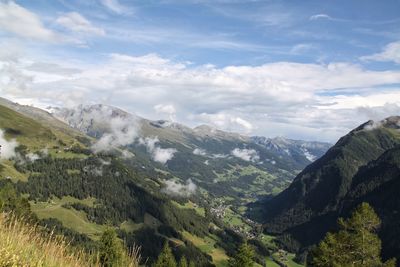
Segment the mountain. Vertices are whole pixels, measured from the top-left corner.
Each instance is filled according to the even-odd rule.
[[[255,136],[250,138],[256,143],[262,146],[265,146],[268,150],[273,151],[277,154],[283,157],[288,156],[292,158],[292,160],[296,162],[301,166],[307,165],[319,158],[331,147],[331,144],[323,142],[314,142],[288,139],[283,137],[268,138],[266,137]]]
[[[315,159],[323,154],[331,145],[326,143],[300,141],[281,138],[268,139],[263,137],[250,137],[223,131],[204,125],[193,128],[177,123],[163,120],[151,121],[126,112],[112,106],[101,105],[81,106],[74,109],[52,109],[53,115],[74,128],[100,140],[105,135],[113,134],[112,138],[117,139],[120,131],[128,135],[130,131],[135,132],[136,142],[124,143],[124,149],[135,156],[129,164],[151,176],[163,174],[171,178],[177,178],[182,184],[190,180],[203,189],[204,197],[208,200],[212,200],[212,204],[223,202],[231,206],[235,209],[245,209],[245,205],[267,195],[274,194],[284,189],[298,172]],[[111,128],[114,121],[118,122],[119,129]],[[152,170],[157,169],[158,173]]]
[[[79,131],[71,127],[67,124],[55,118],[53,115],[46,111],[32,106],[21,105],[0,97],[0,106],[6,107],[19,113],[33,120],[38,121],[42,124],[51,128],[55,131],[66,134],[70,136],[77,136],[84,137],[84,135]]]
[[[51,116],[45,121],[37,120],[36,114],[29,117],[0,104],[0,142],[1,146],[0,157],[0,189],[10,184],[20,195],[28,197],[30,209],[37,216],[39,225],[45,225],[56,232],[69,238],[74,245],[95,250],[99,237],[108,225],[116,229],[122,239],[126,241],[127,247],[139,243],[142,247],[142,256],[151,263],[157,256],[165,241],[175,244],[174,253],[179,256],[183,255],[198,262],[200,266],[212,266],[213,258],[200,250],[190,241],[196,238],[205,238],[212,235],[216,242],[226,244],[221,236],[241,238],[228,229],[223,223],[206,215],[203,207],[195,209],[186,207],[187,198],[173,198],[162,192],[163,184],[155,177],[150,177],[140,174],[125,164],[123,160],[113,153],[93,153],[84,142],[92,139],[62,123],[48,113],[38,112],[42,116]],[[222,245],[214,245],[220,256],[219,260],[225,260],[228,249],[221,248]],[[13,108],[25,112],[32,107],[12,105]],[[63,132],[57,127],[49,127],[52,122],[62,126]],[[209,226],[212,222],[214,227],[211,235]]]
[[[400,258],[399,228],[400,222],[398,214],[400,203],[397,192],[399,187],[400,171],[399,159],[400,139],[400,117],[390,117],[380,122],[369,121],[358,127],[342,138],[319,159],[309,165],[296,177],[288,188],[270,200],[263,203],[263,220],[266,232],[284,235],[284,243],[294,249],[305,248],[321,240],[327,231],[335,229],[336,221],[339,217],[348,215],[352,208],[363,201],[370,203],[375,209],[383,221],[380,233],[383,243],[383,254],[385,258],[396,256]]]
[[[256,143],[249,137],[223,131],[204,125],[192,129],[180,124],[163,120],[151,121],[128,113],[117,108],[103,105],[83,106],[76,109],[60,109],[50,108],[46,111],[30,106],[24,106],[0,98],[0,127],[1,133],[0,188],[10,183],[21,196],[28,198],[31,210],[37,216],[40,223],[71,239],[74,245],[94,249],[101,233],[109,224],[117,230],[120,238],[126,241],[128,247],[138,243],[142,248],[142,256],[151,263],[160,251],[165,241],[169,242],[177,259],[183,255],[197,262],[199,266],[223,266],[246,236],[256,248],[259,262],[276,249],[270,238],[258,232],[259,225],[242,216],[246,208],[245,204],[271,193],[277,193],[288,184],[301,167],[292,159],[281,156],[265,147]]]

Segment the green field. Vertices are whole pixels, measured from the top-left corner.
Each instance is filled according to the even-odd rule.
[[[193,243],[193,244],[203,252],[206,253],[212,257],[213,261],[214,264],[218,267],[223,267],[227,266],[228,257],[223,249],[218,247],[214,247],[217,241],[217,237],[213,236],[209,237],[209,236],[202,238],[195,236],[185,231],[181,233],[184,237],[186,239]]]
[[[196,213],[200,215],[201,216],[205,217],[205,209],[190,201],[187,202],[183,205],[177,202],[172,200],[172,203],[176,206],[183,209],[192,209],[196,211]]]
[[[133,222],[132,220],[129,220],[122,223],[121,222],[120,229],[125,231],[128,232],[133,232],[139,229],[145,225],[142,223],[138,223],[138,224]]]
[[[21,173],[16,170],[12,161],[6,160],[1,161],[1,163],[2,167],[0,173],[0,178],[4,179],[5,178],[10,178],[13,182],[22,181],[27,181],[29,174],[27,173]]]
[[[80,233],[87,234],[91,238],[95,240],[98,239],[101,234],[106,228],[106,226],[93,223],[88,220],[85,212],[76,210],[72,208],[66,208],[62,207],[63,204],[80,203],[84,204],[89,206],[94,204],[94,199],[92,198],[87,199],[83,200],[79,200],[71,197],[63,197],[62,199],[54,198],[48,202],[30,202],[32,210],[40,219],[53,218],[57,219],[62,222],[65,227],[72,229]]]
[[[271,259],[270,258],[266,258],[265,260],[266,262],[266,266],[269,267],[280,267],[280,265]]]

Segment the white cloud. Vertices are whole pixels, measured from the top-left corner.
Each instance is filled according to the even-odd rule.
[[[135,155],[131,152],[126,150],[122,150],[121,154],[124,159],[129,159],[134,157]]]
[[[26,156],[29,161],[33,162],[40,159],[41,158],[38,154],[34,153],[28,153]]]
[[[172,148],[163,149],[165,148],[156,147],[153,152],[153,160],[162,164],[164,164],[168,161],[172,159],[177,150]]]
[[[367,124],[364,126],[364,130],[369,131],[371,131],[375,129],[380,128],[385,122],[385,120],[381,121],[371,121],[371,123]]]
[[[211,125],[218,128],[227,130],[232,131],[239,131],[247,133],[250,133],[254,128],[252,124],[248,121],[237,116],[224,113],[210,114],[204,113],[202,113],[198,115],[197,114],[196,119],[200,121]]]
[[[260,158],[257,151],[253,149],[243,149],[235,148],[235,149],[231,151],[231,153],[232,155],[245,161],[250,161],[255,162],[260,160]]]
[[[226,154],[212,154],[212,158],[218,159],[221,158],[226,158],[230,156]]]
[[[106,35],[104,29],[97,27],[93,26],[92,23],[80,14],[76,12],[72,12],[64,14],[56,19],[56,23],[57,23],[62,26],[73,32],[81,33],[91,35],[98,35],[102,36]]]
[[[398,42],[393,42],[386,45],[382,52],[367,56],[365,56],[361,57],[362,60],[371,61],[380,61],[389,62],[391,61],[400,64],[400,41],[396,41]]]
[[[207,154],[207,153],[204,149],[198,148],[197,148],[193,150],[193,154],[195,155],[206,156]]]
[[[310,16],[309,20],[315,20],[324,19],[328,19],[328,20],[332,19],[329,15],[325,14],[317,14]]]
[[[72,109],[56,109],[52,111],[53,115],[64,121],[71,126],[84,132],[93,131],[103,133],[96,142],[92,146],[93,151],[97,153],[105,151],[109,151],[134,143],[137,136],[138,138],[139,126],[135,116],[127,116],[122,112],[105,105],[96,105],[94,106],[79,106]]]
[[[186,182],[186,184],[182,184],[178,182],[171,180],[169,180],[165,181],[165,186],[162,190],[164,193],[172,195],[176,195],[180,196],[187,197],[195,193],[197,189],[197,187],[190,178]]]
[[[108,151],[119,147],[128,145],[133,143],[138,135],[138,129],[137,123],[133,120],[118,117],[110,119],[109,124],[109,128],[110,132],[106,132],[92,147],[95,152]]]
[[[369,118],[367,112],[359,113],[360,108],[378,111],[381,116],[393,115],[394,109],[382,109],[386,104],[400,105],[400,88],[395,85],[400,83],[400,71],[394,70],[380,71],[367,69],[359,65],[347,63],[313,64],[284,62],[270,63],[257,66],[229,66],[221,68],[209,65],[194,66],[184,62],[175,61],[152,54],[136,57],[128,55],[113,54],[95,64],[76,64],[75,68],[81,70],[73,75],[61,72],[56,76],[52,74],[27,71],[27,65],[22,64],[23,60],[0,62],[0,91],[2,96],[9,96],[14,100],[24,99],[24,103],[51,103],[59,105],[82,103],[104,102],[118,106],[152,119],[158,119],[160,110],[172,112],[167,106],[179,107],[179,112],[175,114],[177,121],[194,126],[204,122],[224,130],[271,136],[284,135],[289,137],[333,141]],[[71,67],[62,62],[55,62],[61,67]]]
[[[176,110],[174,106],[175,105],[169,104],[159,104],[154,106],[154,110],[155,110],[157,114],[164,114],[168,115],[168,119],[171,121],[175,121],[176,119]]]
[[[24,8],[12,1],[8,1],[6,2],[0,2],[0,30],[6,31],[25,38],[44,41],[55,42],[59,40],[59,36],[51,30],[45,27],[39,17],[35,14]]]
[[[139,139],[139,143],[146,146],[147,150],[151,155],[153,160],[162,164],[165,164],[174,157],[174,155],[177,151],[176,149],[172,148],[162,148],[156,145],[159,143],[159,139],[156,137],[150,138],[152,137],[146,137],[145,139],[141,138]]]
[[[8,140],[5,138],[4,133],[1,129],[0,132],[0,159],[10,159],[17,156],[16,155],[15,149],[19,146],[18,142],[14,139]]]
[[[118,0],[100,0],[103,5],[113,12],[119,14],[128,14],[132,13],[132,9],[122,5],[123,4],[120,4]]]

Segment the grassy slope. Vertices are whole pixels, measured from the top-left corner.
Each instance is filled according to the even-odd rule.
[[[76,134],[73,130],[69,131],[66,127],[62,128],[58,127],[50,129],[32,119],[6,107],[0,105],[0,127],[5,133],[7,139],[16,139],[19,144],[27,147],[28,152],[35,152],[40,151],[44,148],[47,148],[49,154],[55,158],[83,158],[87,156],[66,151],[64,150],[75,144],[78,144],[83,147],[85,146],[74,138]],[[105,226],[98,225],[89,221],[83,211],[78,211],[72,208],[68,209],[61,206],[64,204],[81,203],[90,206],[92,206],[95,199],[80,200],[69,197],[64,197],[61,199],[54,198],[49,202],[31,202],[32,210],[40,219],[49,218],[55,218],[61,221],[65,227],[75,230],[80,233],[86,234],[93,239],[97,239],[99,235],[105,228]],[[14,167],[14,162],[10,160],[3,160],[1,164],[0,178],[9,177],[14,181],[21,180],[26,181],[30,173],[20,173]]]
[[[214,264],[218,267],[222,267],[227,266],[228,257],[223,249],[219,247],[215,247],[215,245],[217,241],[217,237],[214,236],[210,237],[201,238],[185,231],[181,234],[183,235],[185,239],[189,240],[191,242],[203,252],[208,254],[212,257],[213,261]]]
[[[36,202],[38,203],[31,202],[32,211],[41,219],[51,218],[55,218],[62,222],[65,227],[72,229],[80,233],[85,234],[92,238],[92,239],[97,240],[101,234],[106,228],[106,226],[93,223],[88,220],[86,214],[82,211],[78,211],[72,208],[66,208],[61,205],[66,204],[79,203],[91,206],[93,205],[94,199],[79,200],[71,197],[64,197],[61,199],[55,198],[48,202]]]
[[[0,266],[40,266],[44,267],[89,266],[100,266],[96,263],[90,264],[91,261],[89,256],[81,252],[77,252],[73,253],[71,249],[66,243],[66,242],[58,237],[52,236],[44,238],[41,234],[39,228],[25,224],[19,220],[11,217],[11,222],[6,219],[6,215],[0,213]]]
[[[46,127],[34,120],[6,107],[0,105],[0,130],[4,131],[6,139],[16,139],[19,144],[27,147],[27,152],[33,153],[42,151],[43,149],[47,149],[48,153],[54,157],[64,158],[79,157],[85,157],[85,155],[70,153],[72,152],[64,151],[69,147],[75,144],[85,146],[74,138],[75,134],[72,130],[69,133],[65,128],[63,131]],[[3,167],[0,173],[0,177],[10,177],[14,181],[21,180],[25,181],[29,175],[29,173],[19,173],[14,167],[12,161],[5,160],[0,163]]]
[[[200,215],[201,216],[205,217],[205,209],[202,207],[200,207],[194,203],[190,201],[187,202],[183,205],[175,201],[172,201],[173,204],[179,208],[186,209],[192,209],[196,211],[196,213]]]

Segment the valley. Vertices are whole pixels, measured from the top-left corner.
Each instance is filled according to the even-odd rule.
[[[109,106],[80,107],[76,110],[56,110],[53,114],[2,100],[0,126],[5,139],[2,149],[8,153],[6,159],[3,153],[0,167],[1,183],[10,184],[29,201],[31,209],[42,225],[55,226],[57,232],[73,239],[73,244],[90,249],[95,247],[103,232],[111,226],[128,247],[140,244],[142,257],[151,263],[156,259],[166,241],[170,244],[175,255],[195,260],[199,266],[227,266],[238,245],[246,241],[255,249],[257,266],[301,266],[297,262],[304,263],[310,247],[320,241],[328,230],[333,228],[339,216],[346,217],[357,204],[367,201],[376,207],[384,222],[382,232],[384,257],[397,257],[394,231],[397,218],[391,211],[397,207],[397,199],[391,188],[396,188],[399,165],[398,147],[400,143],[399,117],[390,117],[374,126],[375,122],[367,122],[340,139],[334,146],[324,143],[298,141],[280,138],[247,137],[203,126],[192,129],[178,124],[162,121],[152,122]],[[383,207],[385,201],[393,206]]]
[[[10,181],[20,193],[28,198],[32,211],[43,224],[56,225],[58,231],[74,238],[78,246],[93,247],[109,224],[113,226],[127,245],[139,244],[142,248],[142,256],[151,262],[159,253],[166,239],[174,246],[174,253],[186,256],[204,265],[227,266],[227,261],[237,245],[247,239],[252,241],[257,249],[257,261],[261,264],[265,261],[280,261],[269,254],[274,251],[278,251],[272,237],[262,235],[262,225],[246,218],[247,205],[267,196],[275,195],[289,185],[291,179],[308,160],[306,156],[292,158],[286,147],[272,152],[268,147],[257,144],[247,137],[202,126],[193,130],[181,125],[147,121],[111,107],[96,106],[81,110],[79,116],[74,115],[61,117],[59,113],[52,114],[32,107],[23,106],[1,99],[0,126],[9,145],[14,141],[15,153],[1,162],[1,178]],[[172,151],[173,156],[166,161],[156,157],[155,153],[167,154]],[[108,147],[95,152],[96,146],[104,141]],[[113,121],[118,121],[121,125],[113,129]],[[71,122],[71,116],[80,121]],[[329,144],[320,144],[327,150]],[[94,117],[97,112],[103,116]],[[128,142],[120,142],[132,137]],[[129,130],[136,131],[132,136]]]

